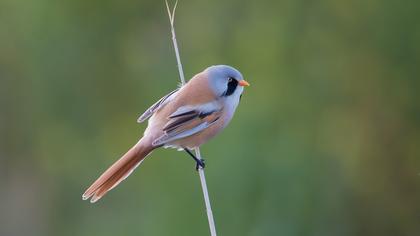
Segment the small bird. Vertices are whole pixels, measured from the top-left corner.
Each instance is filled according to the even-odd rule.
[[[96,202],[130,175],[154,149],[161,147],[170,147],[186,151],[196,162],[196,169],[205,167],[204,161],[196,157],[190,150],[199,147],[224,129],[231,120],[240,100],[244,87],[249,85],[240,72],[231,66],[223,65],[215,65],[208,68],[196,75],[184,85],[164,96],[143,113],[137,120],[139,124],[148,119],[148,125],[142,138],[125,154],[102,174],[85,192],[82,197],[84,201],[91,198],[90,202]]]

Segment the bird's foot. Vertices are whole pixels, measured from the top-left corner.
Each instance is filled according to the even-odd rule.
[[[198,159],[197,157],[196,162],[196,170],[198,171],[200,168],[203,169],[205,168],[205,160],[203,159]]]
[[[201,158],[202,159],[197,158],[188,148],[184,148],[185,151],[193,158],[196,163],[196,170],[198,171],[200,169],[204,169],[205,167],[205,160]]]

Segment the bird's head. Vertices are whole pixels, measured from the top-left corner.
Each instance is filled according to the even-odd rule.
[[[230,97],[239,99],[239,98],[242,93],[245,86],[249,86],[248,82],[244,80],[242,74],[236,69],[230,66],[224,65],[217,65],[209,67],[204,71],[207,73],[210,87],[217,96],[224,97]]]

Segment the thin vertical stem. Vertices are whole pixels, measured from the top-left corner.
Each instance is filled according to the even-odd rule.
[[[179,51],[176,37],[175,26],[174,28],[175,13],[178,1],[177,0],[175,4],[172,13],[171,13],[167,0],[165,0],[166,5],[170,21],[171,26],[172,40],[175,52],[177,63],[179,74],[180,79],[183,86],[185,83],[185,78],[181,61],[179,53]]]
[[[212,211],[206,181],[205,176],[204,169],[200,166],[198,170],[202,188],[208,220],[211,236],[216,236],[216,230]],[[177,0],[171,13],[167,0],[165,0],[169,18],[170,19],[172,38],[173,43],[177,62],[179,74],[182,85],[186,84],[185,83],[185,79],[182,65],[179,53],[176,37],[174,23],[175,16],[175,12],[177,5],[178,1]],[[201,155],[199,147],[195,148],[196,157],[202,160]]]
[[[207,186],[205,176],[204,169],[200,166],[198,170],[200,177],[205,203],[208,220],[209,224],[210,232],[212,236],[216,236],[216,230],[210,201]],[[201,160],[202,159],[201,156],[200,150],[198,147],[195,149],[196,157]]]

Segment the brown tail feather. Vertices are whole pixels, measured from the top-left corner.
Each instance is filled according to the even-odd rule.
[[[122,181],[129,176],[136,167],[141,164],[145,157],[154,149],[152,145],[148,142],[142,139],[135,145],[125,154],[116,162],[110,167],[88,188],[82,196],[83,200],[86,200],[92,197],[90,201],[93,203],[97,201],[102,197],[109,191],[118,185]]]

